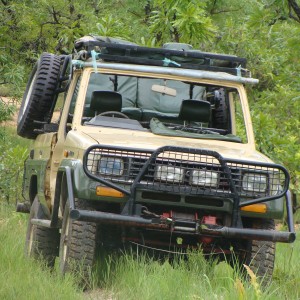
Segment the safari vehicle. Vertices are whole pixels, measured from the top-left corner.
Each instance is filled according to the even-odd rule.
[[[76,41],[74,54],[65,56],[43,53],[31,74],[20,109],[17,129],[19,136],[35,140],[24,168],[23,195],[26,203],[19,203],[17,211],[30,212],[26,241],[26,255],[45,259],[49,266],[53,266],[58,255],[63,274],[80,262],[86,271],[94,264],[96,248],[115,249],[127,243],[165,251],[185,251],[189,248],[201,248],[204,253],[223,256],[232,255],[241,263],[250,265],[258,276],[272,276],[276,242],[292,243],[295,238],[289,192],[289,174],[283,166],[276,164],[256,150],[245,86],[258,83],[246,68],[246,59],[234,56],[209,53],[193,50],[190,45],[170,43],[160,48],[149,48],[112,38],[86,36]],[[288,231],[276,232],[274,220],[283,218],[284,206],[287,212]],[[57,96],[64,91],[63,103],[58,121],[53,120]]]

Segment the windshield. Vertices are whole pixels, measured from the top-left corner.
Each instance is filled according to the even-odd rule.
[[[190,138],[226,140],[236,142],[247,142],[247,137],[239,94],[237,89],[230,87],[220,86],[195,82],[187,82],[172,80],[125,76],[96,73],[91,73],[87,90],[82,122],[86,126],[95,126],[114,127],[126,129],[148,131],[158,135],[175,136]]]

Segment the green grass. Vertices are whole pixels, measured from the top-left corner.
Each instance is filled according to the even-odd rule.
[[[1,142],[5,142],[7,148],[7,144],[11,144],[12,147],[21,147],[28,148],[33,144],[33,140],[27,139],[21,137],[16,134],[16,127],[12,127],[5,126],[1,127],[0,128],[0,133],[2,133],[2,134]]]
[[[75,280],[70,276],[62,278],[56,270],[52,272],[40,263],[24,257],[23,253],[25,241],[25,234],[27,219],[27,215],[18,214],[13,212],[12,207],[4,204],[0,202],[0,239],[1,243],[0,250],[0,299],[6,300],[15,299],[21,300],[48,299],[82,299],[82,293],[75,284]]]
[[[167,262],[161,263],[149,259],[142,255],[136,258],[132,255],[128,255],[118,258],[113,269],[106,277],[106,289],[112,290],[117,299],[141,299],[145,300],[150,299],[219,299],[299,299],[300,289],[296,283],[299,282],[300,277],[297,271],[297,266],[299,255],[296,248],[299,248],[299,242],[293,246],[287,245],[279,245],[278,249],[276,266],[274,274],[274,279],[271,285],[265,288],[261,287],[258,283],[253,273],[251,282],[241,279],[241,275],[224,262],[217,263],[204,260],[202,254],[192,253],[188,261],[179,260],[174,266]]]
[[[300,254],[300,242],[296,240],[295,244],[277,244],[276,262],[272,284],[265,289],[258,285],[255,278],[251,281],[242,280],[240,274],[223,262],[205,260],[201,253],[191,252],[189,260],[185,261],[179,258],[172,264],[152,259],[143,254],[135,252],[127,253],[123,255],[105,256],[98,261],[93,276],[92,284],[94,291],[85,294],[76,284],[77,280],[72,276],[61,276],[57,267],[52,272],[41,263],[25,257],[23,253],[27,220],[28,215],[15,213],[12,206],[0,202],[0,239],[1,243],[0,252],[0,299],[124,299],[158,300],[163,299],[225,299],[300,299],[300,274],[298,270]],[[102,298],[97,298],[100,292]]]

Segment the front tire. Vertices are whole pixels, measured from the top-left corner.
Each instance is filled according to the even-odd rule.
[[[56,256],[58,256],[59,242],[59,230],[55,228],[48,228],[31,224],[31,219],[44,219],[45,217],[40,203],[37,196],[36,196],[31,207],[26,236],[25,249],[25,255],[28,257],[32,257],[35,259],[41,259],[45,262],[48,267],[52,268],[54,265]]]
[[[275,256],[275,243],[270,241],[253,240],[246,243],[245,255],[242,260],[242,263],[248,265],[254,273],[260,280],[263,284],[267,284],[271,281],[274,268]],[[275,230],[275,223],[273,219],[258,219],[252,221],[252,228],[254,229]]]
[[[60,259],[60,269],[63,274],[70,272],[75,272],[79,271],[83,280],[89,279],[90,271],[95,261],[96,239],[96,229],[97,227],[95,223],[89,222],[75,221],[70,218],[70,205],[68,200],[65,205],[62,227],[59,255]],[[93,208],[85,201],[79,199],[75,199],[75,207],[81,209],[93,210]],[[88,282],[83,282],[85,286]]]

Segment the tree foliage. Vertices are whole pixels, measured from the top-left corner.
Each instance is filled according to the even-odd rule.
[[[0,125],[2,121],[3,122],[10,120],[15,110],[13,106],[6,103],[0,98]],[[0,138],[1,136],[1,131],[0,133]]]
[[[186,43],[190,43],[194,45],[199,45],[199,42],[205,39],[211,38],[214,36],[216,29],[212,22],[211,18],[208,17],[205,8],[205,2],[181,0],[155,0],[153,3],[154,11],[152,11],[150,31],[154,34],[159,42],[168,42],[172,41]]]
[[[299,150],[300,138],[300,87],[299,80],[300,66],[299,62],[300,54],[299,42],[300,26],[300,0],[204,0],[200,1],[192,0],[113,0],[109,1],[97,0],[43,0],[39,1],[19,0],[0,0],[0,85],[11,84],[15,90],[23,84],[32,64],[43,51],[58,53],[71,52],[74,39],[86,34],[105,35],[124,38],[143,45],[160,46],[166,42],[174,41],[192,44],[197,49],[212,52],[226,53],[246,57],[248,61],[248,67],[260,82],[254,89],[249,88],[249,97],[258,148],[263,152],[288,167],[292,175],[293,189],[300,191],[300,154]]]

